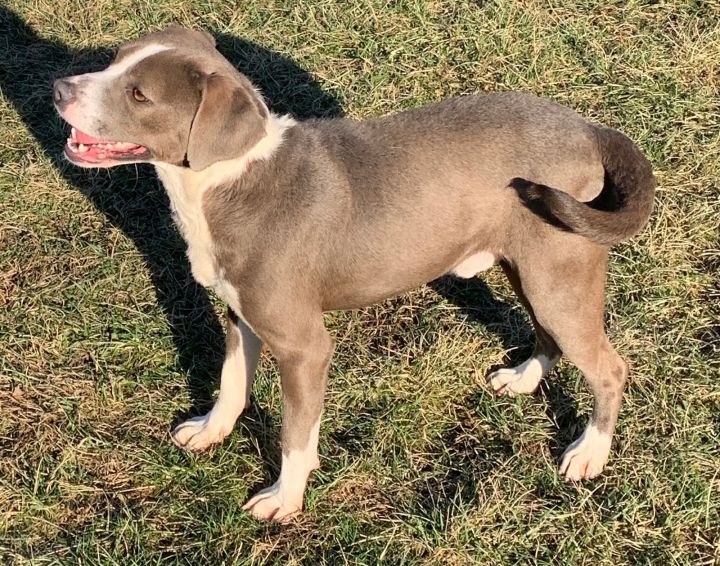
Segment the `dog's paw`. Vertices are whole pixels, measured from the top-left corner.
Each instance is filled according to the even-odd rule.
[[[513,368],[502,368],[491,373],[488,377],[491,386],[497,395],[505,395],[512,397],[518,394],[528,394],[534,392],[537,388],[543,375],[547,372],[554,362],[542,356],[530,358],[520,365]]]
[[[503,368],[491,373],[488,377],[492,388],[495,393],[500,396],[506,395],[510,397],[514,397],[519,394],[528,394],[534,392],[537,388],[543,375],[520,371],[521,366],[514,368]]]
[[[220,442],[227,436],[235,424],[220,423],[218,419],[214,419],[212,413],[201,416],[192,418],[178,425],[170,434],[172,441],[179,447],[191,451],[203,451],[212,445]]]
[[[271,486],[262,490],[255,495],[243,506],[243,510],[247,511],[253,515],[256,519],[263,521],[271,521],[283,523],[289,522],[302,511],[302,499],[298,502],[289,501],[282,489],[280,480]]]
[[[611,435],[601,432],[591,424],[587,427],[582,436],[570,445],[563,454],[559,471],[568,480],[579,481],[583,479],[591,479],[599,475],[603,470],[608,460],[612,439]]]

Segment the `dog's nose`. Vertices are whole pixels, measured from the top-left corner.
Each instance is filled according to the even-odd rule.
[[[74,99],[75,93],[75,85],[67,79],[59,79],[54,82],[53,89],[53,98],[56,105],[61,106],[65,106]]]

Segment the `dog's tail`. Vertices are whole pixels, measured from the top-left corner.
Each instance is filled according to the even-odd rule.
[[[551,224],[561,229],[578,234],[603,245],[612,245],[624,240],[637,233],[646,225],[653,208],[655,181],[650,163],[631,140],[619,131],[609,128],[597,127],[596,132],[603,166],[605,170],[605,182],[600,194],[592,201],[585,203],[578,201],[565,192],[520,178],[513,179],[510,184],[517,192],[524,205]]]

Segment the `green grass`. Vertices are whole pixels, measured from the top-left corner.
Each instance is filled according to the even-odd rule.
[[[0,11],[0,564],[202,564],[465,564],[469,563],[710,564],[720,561],[720,188],[720,2],[599,2],[329,1],[264,2],[178,1],[141,2],[10,0]],[[560,481],[556,469],[559,454],[586,423],[592,401],[576,368],[563,362],[534,397],[494,399],[483,379],[491,365],[522,359],[533,343],[527,318],[498,270],[465,285],[436,284],[361,311],[329,314],[326,321],[338,340],[321,431],[321,469],[311,479],[304,515],[290,526],[261,525],[239,510],[246,497],[278,473],[279,379],[271,358],[263,356],[251,408],[224,444],[203,455],[186,455],[167,440],[171,424],[210,405],[222,356],[221,305],[191,283],[180,240],[168,220],[165,198],[149,167],[86,173],[59,160],[65,133],[50,107],[50,79],[74,71],[101,67],[111,47],[174,21],[218,34],[222,51],[264,88],[275,108],[303,116],[344,114],[360,118],[417,106],[453,94],[517,88],[546,96],[631,135],[653,162],[659,183],[652,224],[635,239],[613,249],[608,284],[608,332],[633,369],[609,466],[600,478],[577,486]]]

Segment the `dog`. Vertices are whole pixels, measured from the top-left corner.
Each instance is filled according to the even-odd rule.
[[[537,337],[533,354],[525,363],[493,372],[487,378],[497,395],[531,394],[563,353],[582,371],[594,396],[593,413],[583,434],[569,446],[561,458],[560,473],[572,481],[598,476],[606,465],[629,368],[613,348],[604,331],[604,289],[609,247],[641,231],[652,212],[655,186],[651,165],[632,141],[618,131],[590,123],[571,110],[528,94],[508,92],[459,97],[381,118],[357,121],[342,118],[299,122],[270,112],[259,91],[216,50],[213,37],[205,32],[173,26],[122,46],[107,70],[59,79],[53,85],[54,106],[72,130],[63,152],[72,164],[93,168],[145,162],[153,164],[169,196],[173,217],[186,242],[193,277],[228,303],[226,346],[219,395],[210,413],[181,423],[170,433],[174,443],[194,452],[224,440],[247,405],[262,343],[266,344],[279,364],[283,396],[282,461],[279,480],[252,497],[243,507],[258,519],[284,521],[301,511],[308,477],[317,466],[320,417],[334,343],[323,323],[323,311],[360,308],[449,274],[469,279],[499,263],[531,317]]]

